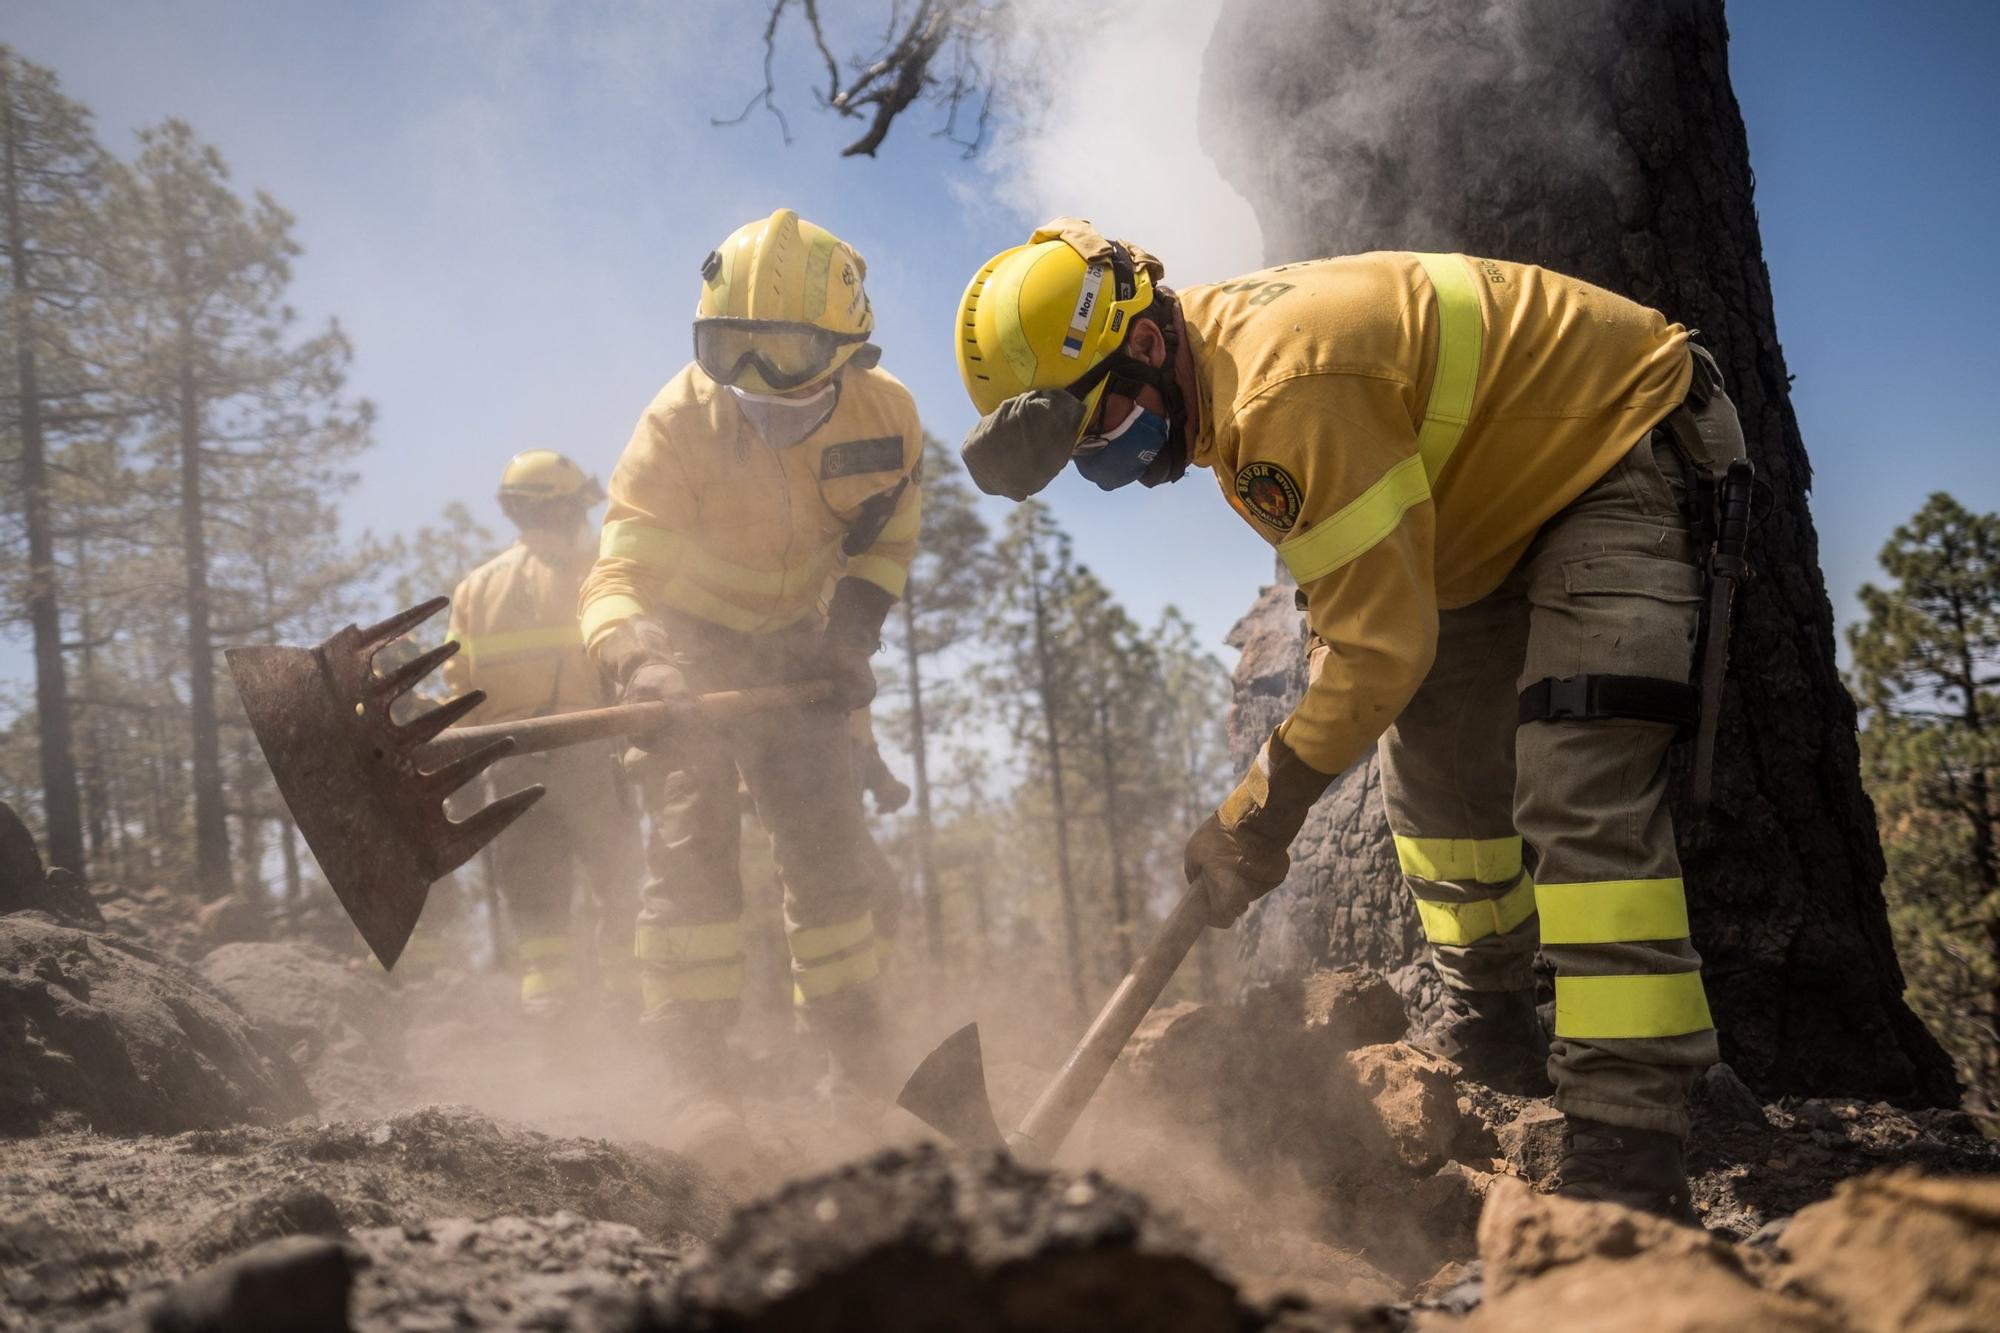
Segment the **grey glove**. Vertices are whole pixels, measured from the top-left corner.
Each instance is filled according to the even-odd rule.
[[[638,618],[615,625],[596,646],[595,656],[616,687],[619,704],[664,703],[677,706],[674,725],[628,738],[633,747],[654,752],[686,740],[690,729],[702,726],[698,699],[679,668],[674,665],[665,632],[654,620]]]
[[[880,645],[881,627],[895,599],[879,586],[860,579],[844,577],[837,581],[830,603],[827,623],[822,631],[811,673],[832,683],[832,693],[821,705],[840,712],[853,712],[870,704],[878,689],[871,660]]]

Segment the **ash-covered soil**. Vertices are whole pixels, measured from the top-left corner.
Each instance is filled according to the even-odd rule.
[[[1724,1067],[1703,1079],[1691,1158],[1705,1233],[1541,1194],[1559,1158],[1561,1120],[1543,1103],[1495,1094],[1404,1041],[1410,988],[1359,968],[1271,983],[1228,1005],[1169,1004],[1150,1017],[1051,1172],[945,1150],[894,1107],[816,1093],[808,1059],[779,1024],[746,1031],[746,1141],[729,1157],[675,1153],[671,1075],[634,1025],[601,1012],[550,1025],[519,1020],[504,977],[467,971],[393,979],[323,946],[214,938],[225,912],[147,942],[151,897],[63,891],[0,917],[0,1109],[0,1327],[713,1330],[1129,1329],[2000,1328],[2000,1150],[1970,1115],[1831,1099],[1764,1104]],[[1014,1123],[1046,1082],[1070,1019],[1023,1015],[1013,991],[987,1007],[990,1088],[1001,1124]],[[906,1034],[910,1062],[960,1016],[905,975],[895,1007],[941,1026]]]

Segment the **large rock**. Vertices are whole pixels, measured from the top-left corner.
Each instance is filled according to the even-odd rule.
[[[1235,1168],[1247,1170],[1303,1170],[1316,1177],[1331,1143],[1329,1133],[1344,1114],[1363,1114],[1343,1092],[1355,1079],[1343,1062],[1350,1051],[1396,1040],[1405,1027],[1400,999],[1382,976],[1359,969],[1343,969],[1251,988],[1237,1003],[1212,1005],[1184,1002],[1155,1010],[1141,1025],[1121,1059],[1106,1098],[1115,1125],[1118,1106],[1170,1111],[1169,1119],[1182,1132],[1192,1132]]]
[[[817,1178],[802,1180],[741,1211],[644,1327],[675,1332],[802,1333],[863,1328],[893,1333],[935,1330],[959,1333],[1026,1333],[1033,1331],[1243,1330],[1263,1323],[1204,1261],[1192,1236],[1154,1211],[1143,1198],[1093,1175],[1073,1178],[1023,1167],[1001,1155],[954,1156],[926,1146],[909,1152],[892,1151]]]
[[[32,1135],[57,1126],[87,1127],[102,1133],[167,1133],[245,1123],[274,1123],[312,1110],[308,1090],[287,1057],[199,976],[139,946],[99,933],[54,924],[37,915],[0,916],[0,1135]]]
[[[1936,1331],[2000,1327],[2000,1178],[1932,1179],[1908,1171],[1873,1175],[1841,1184],[1831,1199],[1802,1210],[1785,1229],[1779,1246],[1786,1260],[1786,1288],[1839,1309],[1844,1327],[1869,1331]]]
[[[349,967],[313,944],[245,942],[222,945],[204,956],[197,969],[260,1028],[284,1045],[305,1078],[323,1116],[344,1118],[378,1112],[405,1080],[403,1031],[408,1021],[404,1006],[379,970]]]
[[[1462,1327],[1466,1333],[1544,1333],[1550,1329],[1643,1329],[1685,1333],[1728,1333],[1749,1328],[1797,1333],[1828,1333],[1840,1326],[1812,1304],[1763,1289],[1730,1245],[1701,1231],[1608,1204],[1582,1203],[1536,1194],[1518,1180],[1495,1180],[1478,1228],[1487,1300]]]
[[[61,868],[45,872],[33,835],[10,806],[0,801],[0,914],[24,911],[43,911],[62,924],[97,927],[105,924],[91,896],[69,869]]]
[[[1459,1131],[1460,1117],[1454,1080],[1459,1070],[1455,1064],[1401,1042],[1365,1047],[1345,1057],[1353,1098],[1342,1110],[1354,1143],[1362,1148],[1361,1158],[1392,1164],[1413,1173],[1429,1173],[1445,1163]]]

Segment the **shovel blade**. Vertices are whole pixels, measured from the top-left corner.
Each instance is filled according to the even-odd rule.
[[[897,1099],[897,1104],[957,1144],[974,1148],[1005,1148],[1005,1141],[993,1113],[984,1076],[982,1051],[976,1022],[960,1028],[931,1052],[909,1077]]]
[[[442,795],[418,768],[413,753],[390,740],[386,719],[373,716],[384,706],[355,683],[355,653],[338,637],[316,649],[277,647],[232,648],[226,655],[231,674],[280,793],[332,889],[384,969],[394,966],[420,917],[430,884],[458,867],[533,801],[516,801],[504,820],[490,821],[479,840],[452,834],[465,831],[444,813]],[[362,653],[357,669],[368,670]]]

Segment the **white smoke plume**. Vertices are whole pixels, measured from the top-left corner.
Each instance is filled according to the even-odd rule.
[[[979,185],[1020,216],[1024,229],[1060,214],[1089,217],[1108,235],[1132,239],[1158,255],[1167,265],[1168,282],[1179,287],[1228,277],[1263,266],[1263,236],[1249,204],[1226,180],[1200,142],[1196,121],[1204,55],[1224,0],[1117,0],[1082,19],[1068,0],[1023,0],[1019,7],[1023,73],[1032,90],[1023,133],[1003,139],[987,157]]]

